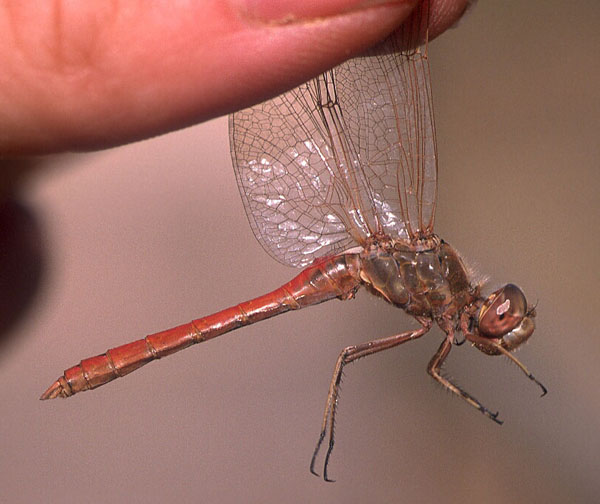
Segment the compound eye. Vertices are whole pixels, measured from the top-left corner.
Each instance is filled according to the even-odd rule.
[[[527,313],[527,302],[523,293],[520,288],[513,284],[507,284],[507,285],[491,294],[482,306],[480,311],[478,324],[480,333],[483,337],[497,338],[501,337],[513,330],[519,325]]]

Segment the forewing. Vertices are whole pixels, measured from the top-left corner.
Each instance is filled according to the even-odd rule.
[[[383,233],[398,240],[407,241],[432,235],[437,194],[437,157],[432,99],[426,51],[425,47],[397,52],[401,42],[395,37],[362,58],[353,59],[336,69],[336,77],[339,101],[345,113],[345,124],[359,154],[363,171],[367,177],[370,194],[376,206],[379,228]]]
[[[420,10],[411,24],[365,56],[351,60],[305,84],[274,99],[234,114],[230,118],[230,138],[233,163],[240,191],[254,234],[266,250],[281,263],[304,267],[317,257],[340,251],[355,243],[363,245],[369,237],[387,235],[397,240],[408,242],[432,233],[435,206],[437,165],[432,103],[426,50],[413,48],[425,18]]]

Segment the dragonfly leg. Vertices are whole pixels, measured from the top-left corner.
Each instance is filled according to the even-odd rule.
[[[504,422],[497,418],[499,412],[493,413],[485,407],[476,399],[465,391],[440,374],[441,368],[444,361],[448,355],[451,349],[453,340],[453,335],[449,333],[440,346],[438,350],[429,363],[427,370],[430,375],[443,386],[466,401],[469,404],[477,409],[483,414],[500,425]]]
[[[334,481],[328,478],[327,469],[334,444],[334,433],[335,419],[338,402],[339,388],[343,370],[345,365],[358,359],[396,346],[420,337],[429,331],[432,324],[430,320],[418,318],[418,321],[422,324],[421,328],[396,335],[347,347],[340,354],[336,363],[330,385],[319,438],[311,460],[310,470],[313,475],[320,476],[315,470],[316,459],[326,435],[328,434],[328,447],[324,462],[323,477],[325,481]]]
[[[519,367],[519,368],[526,376],[540,387],[542,391],[541,398],[547,394],[547,390],[545,386],[535,378],[533,374],[508,350],[501,346],[498,342],[481,337],[471,333],[466,333],[466,339],[482,347],[486,347],[490,349],[490,353],[501,354],[508,358]]]

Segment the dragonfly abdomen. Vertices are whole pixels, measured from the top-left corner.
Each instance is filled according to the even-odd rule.
[[[239,304],[216,313],[109,350],[101,355],[82,360],[79,364],[68,369],[42,394],[41,399],[49,399],[59,397],[68,397],[78,392],[96,388],[115,379],[126,375],[152,361],[233,330],[288,311],[320,303],[335,298],[346,299],[352,296],[361,283],[358,274],[358,254],[341,254],[320,260],[307,268],[289,282],[274,291],[254,299]]]

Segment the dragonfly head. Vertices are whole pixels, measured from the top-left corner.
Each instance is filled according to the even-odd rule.
[[[509,351],[513,350],[529,339],[535,328],[534,318],[536,309],[528,306],[525,296],[521,289],[513,284],[508,284],[490,295],[484,302],[479,310],[478,323],[479,335],[484,338],[494,340],[505,349]],[[483,353],[498,354],[491,346],[475,344]]]

